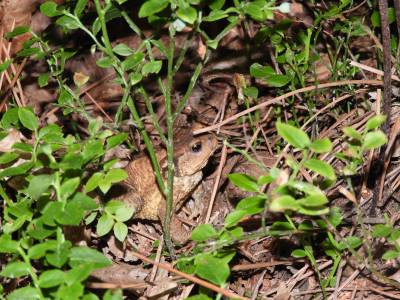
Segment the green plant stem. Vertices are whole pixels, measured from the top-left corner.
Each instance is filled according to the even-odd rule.
[[[122,109],[126,103],[128,107],[139,130],[141,137],[142,137],[149,155],[151,163],[155,173],[157,183],[160,188],[163,192],[166,190],[162,175],[160,166],[156,156],[156,152],[149,136],[145,129],[144,125],[139,115],[130,93],[130,86],[126,80],[124,74],[124,72],[120,66],[120,62],[113,52],[111,43],[110,42],[105,20],[104,17],[105,12],[101,7],[99,0],[94,0],[97,14],[98,14],[101,25],[103,36],[103,41],[105,45],[104,49],[93,35],[94,34],[89,34],[100,49],[114,59],[115,59],[115,63],[113,65],[115,70],[122,81],[125,92],[121,101],[121,106],[116,115],[116,121],[118,121]],[[133,21],[128,18],[125,13],[125,19],[130,20],[127,24],[133,25]]]
[[[138,113],[133,101],[132,97],[126,92],[127,101],[127,105],[139,130],[141,137],[142,137],[149,155],[151,163],[154,170],[157,183],[161,191],[165,191],[165,186],[161,172],[161,168],[157,159],[155,150],[150,138]]]
[[[108,55],[113,58],[117,58],[116,57],[113,52],[111,43],[110,42],[107,28],[106,23],[104,16],[105,16],[105,11],[101,6],[99,0],[94,0],[95,5],[97,14],[98,14],[99,20],[101,25],[104,45],[105,45],[107,52]]]
[[[62,71],[63,73],[63,68],[58,68],[57,60],[57,56],[53,52],[53,51],[39,36],[32,32],[33,37],[38,41],[39,45],[44,53],[48,56],[47,63],[50,69],[50,73],[56,80],[60,88],[65,90],[71,95],[78,105],[78,107],[70,107],[76,109],[88,120],[90,119],[88,113],[86,112],[84,103],[81,100],[63,81],[61,77]],[[71,16],[75,18],[74,15],[66,14]],[[80,19],[76,18],[79,22],[80,25]],[[54,62],[51,62],[53,58]],[[85,27],[82,25],[83,29]]]
[[[129,16],[126,12],[127,11],[121,10],[121,14],[127,23],[130,28],[139,36],[140,36],[142,40],[143,39],[147,38],[143,35],[143,33],[140,29]]]
[[[143,86],[142,86],[138,89],[139,91],[139,93],[143,95],[145,102],[146,107],[150,114],[152,122],[160,137],[163,143],[165,144],[167,143],[167,139],[161,127],[157,118],[157,116],[153,109],[153,107],[151,103],[151,100]]]
[[[180,101],[174,113],[174,121],[178,117],[184,108],[188,100],[197,81],[202,69],[203,69],[203,63],[199,63],[196,67],[192,76],[190,80],[189,85],[183,97]]]
[[[34,285],[39,294],[40,299],[44,299],[44,297],[40,287],[39,284],[38,278],[31,264],[30,260],[28,256],[25,252],[23,248],[20,246],[18,246],[17,250],[19,254],[22,258],[25,263],[28,267],[28,271]]]
[[[169,31],[170,41],[168,54],[167,79],[167,86],[163,92],[165,99],[165,104],[167,121],[166,119],[167,127],[167,142],[166,146],[167,154],[167,187],[165,190],[166,203],[166,207],[164,219],[164,240],[169,251],[172,256],[174,256],[174,250],[171,238],[170,231],[170,225],[172,217],[173,209],[173,194],[174,172],[174,154],[173,131],[174,118],[172,110],[171,95],[174,74],[173,69],[173,64],[175,48],[174,37],[175,33],[171,25]]]

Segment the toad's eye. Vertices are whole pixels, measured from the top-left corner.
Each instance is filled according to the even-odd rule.
[[[198,141],[191,145],[191,148],[192,152],[197,153],[201,151],[202,149],[202,145],[200,141]]]

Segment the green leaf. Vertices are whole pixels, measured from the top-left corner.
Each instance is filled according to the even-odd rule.
[[[374,27],[380,27],[381,25],[381,21],[379,12],[375,10],[371,15],[371,22]],[[388,23],[390,24],[394,22],[395,20],[395,11],[393,7],[389,7],[387,11],[388,19]]]
[[[368,120],[366,126],[365,130],[369,131],[377,128],[383,124],[384,124],[386,120],[386,116],[382,115],[376,115]]]
[[[107,149],[111,149],[119,145],[125,141],[127,139],[128,135],[127,133],[121,133],[116,135],[115,135],[108,138],[107,141]]]
[[[331,151],[332,149],[332,145],[331,141],[327,138],[322,138],[324,139],[319,139],[312,142],[310,146],[310,149],[316,153],[326,153]]]
[[[99,219],[96,227],[96,231],[97,235],[102,236],[103,236],[110,232],[113,227],[114,223],[114,220],[109,214],[105,213]]]
[[[99,140],[92,140],[85,144],[84,148],[82,152],[82,155],[84,159],[84,163],[87,163],[93,160],[102,156],[105,152],[103,145],[103,143]]]
[[[362,136],[360,133],[353,128],[351,127],[346,127],[342,129],[344,134],[349,137],[358,141],[361,141],[363,137]]]
[[[86,264],[82,264],[77,266],[66,272],[65,280],[65,284],[70,285],[76,282],[81,282],[87,279],[92,271],[92,268],[88,268]]]
[[[87,4],[88,0],[78,0],[74,10],[74,14],[79,17],[81,15],[85,8]]]
[[[84,287],[82,283],[80,282],[74,282],[70,285],[62,285],[57,289],[57,293],[58,299],[80,299],[84,292]],[[88,269],[92,268],[88,265]]]
[[[7,300],[32,300],[43,299],[39,293],[40,292],[36,289],[30,286],[25,286],[27,287],[20,288],[15,290],[7,296]]]
[[[201,242],[217,237],[218,234],[217,233],[213,226],[210,224],[200,224],[192,231],[191,235],[191,239],[194,241]]]
[[[228,278],[230,274],[230,269],[228,264],[222,259],[215,258],[212,254],[206,253],[204,254],[200,254],[196,256],[195,261],[195,267],[196,265],[195,273],[200,277],[220,286],[224,284]]]
[[[143,66],[142,71],[141,70],[143,76],[147,76],[149,74],[156,74],[160,72],[162,65],[162,61],[158,60],[154,61],[152,61],[147,63]]]
[[[12,61],[10,60],[6,60],[2,63],[0,63],[0,74],[4,71],[11,65]]]
[[[204,294],[199,294],[197,295],[191,296],[185,299],[190,300],[211,300],[213,299]]]
[[[277,130],[279,135],[287,142],[291,145],[295,147],[295,148],[304,149],[310,145],[311,143],[309,138],[307,134],[302,130],[295,127],[291,125],[278,122],[276,125]]]
[[[29,275],[29,267],[25,262],[21,262],[17,261],[18,262],[12,262],[6,265],[0,273],[1,276],[11,278],[16,278],[24,276]]]
[[[236,209],[246,211],[246,213],[250,215],[262,212],[264,209],[264,205],[266,200],[265,196],[258,195],[256,196],[251,196],[243,199],[237,204]]]
[[[309,159],[304,162],[304,166],[308,169],[313,171],[333,181],[337,180],[336,179],[336,176],[334,170],[331,165],[321,160],[315,159]]]
[[[120,43],[113,48],[113,52],[121,56],[129,56],[133,54],[134,52],[130,47],[123,43]]]
[[[12,31],[6,34],[6,38],[9,39],[13,38],[20,35],[24,34],[30,31],[30,28],[26,26],[18,26]]]
[[[11,108],[3,114],[1,121],[2,125],[4,128],[8,128],[13,126],[18,127],[17,125],[19,121],[18,112],[19,109],[17,108]]]
[[[245,96],[255,99],[259,98],[258,97],[259,92],[257,88],[252,86],[250,87],[248,87],[244,88],[243,92]]]
[[[214,22],[218,20],[223,19],[229,16],[225,11],[219,10],[212,10],[209,15],[203,18],[202,21],[207,22]]]
[[[96,172],[90,177],[85,186],[85,192],[87,193],[92,191],[97,188],[98,185],[100,180],[103,178],[104,174],[100,172]]]
[[[18,143],[13,144],[12,148],[16,150],[18,150],[22,152],[31,153],[33,152],[33,146],[29,144],[24,143],[20,143],[16,142]]]
[[[124,180],[127,178],[127,174],[125,170],[121,169],[112,169],[98,182],[98,186],[103,193],[106,193],[110,188],[113,183],[116,183]]]
[[[116,169],[112,169],[106,174],[105,179],[107,181],[111,183],[115,183],[120,182],[126,179],[127,179],[128,176],[125,170],[114,168]]]
[[[339,243],[339,250],[343,250],[347,248],[351,249],[355,249],[362,245],[362,241],[359,237],[353,236],[349,236],[345,238]]]
[[[207,3],[209,3],[209,7],[213,10],[217,10],[222,9],[225,3],[225,0],[212,0]]]
[[[35,131],[38,127],[39,125],[38,120],[34,113],[30,110],[26,108],[22,107],[23,108],[19,108],[18,113],[19,119],[22,124],[25,128],[32,130],[30,131]]]
[[[389,236],[388,241],[393,242],[391,243],[396,243],[397,241],[400,237],[400,229],[393,229],[391,233],[390,234],[390,238]]]
[[[121,67],[124,69],[122,70],[128,71],[134,68],[140,64],[143,60],[144,58],[144,54],[141,52],[136,52],[136,53],[128,57],[122,62]]]
[[[113,215],[114,214],[115,214],[117,210],[124,209],[125,209],[125,205],[122,201],[116,200],[111,200],[106,203],[105,208],[104,210],[108,213]]]
[[[157,13],[162,11],[168,6],[169,2],[168,0],[150,0],[143,3],[139,10],[139,17],[142,18],[151,16]]]
[[[298,200],[297,201],[300,205],[310,207],[318,207],[326,204],[327,202],[328,204],[328,200],[325,195],[321,194],[314,194]]]
[[[256,192],[257,192],[259,188],[255,178],[252,177],[245,174],[235,173],[233,173],[228,175],[229,180],[236,186],[245,191]]]
[[[300,191],[305,193],[309,195],[321,195],[325,197],[326,197],[322,190],[316,186],[312,184],[305,182],[293,180],[289,180],[287,184],[289,186]]]
[[[33,56],[40,53],[42,51],[38,48],[34,47],[30,48],[27,48],[23,49],[17,53],[17,57],[26,57]]]
[[[85,218],[85,224],[88,225],[92,223],[94,221],[97,216],[97,212],[96,211],[91,213]]]
[[[364,140],[362,144],[362,147],[367,150],[374,149],[378,148],[387,143],[387,138],[385,134],[380,130],[378,130],[376,131],[368,132],[365,136]]]
[[[330,222],[335,229],[338,225],[340,225],[343,219],[343,216],[341,212],[340,208],[336,207],[334,207],[330,210],[330,214],[327,217],[327,218]]]
[[[53,184],[54,180],[55,180],[54,175],[39,175],[35,176],[30,180],[29,185],[25,192],[29,195],[30,195],[32,199],[37,200],[43,193],[47,191],[49,187]]]
[[[293,251],[292,250],[291,256],[295,257],[296,258],[302,258],[307,256],[306,250],[305,252],[303,249],[297,249]]]
[[[252,77],[265,79],[264,80],[272,87],[282,87],[286,85],[290,82],[291,78],[292,77],[288,75],[276,74],[272,67],[268,66],[263,66],[257,63],[255,63],[250,66],[250,73]]]
[[[69,203],[75,203],[77,204],[84,210],[90,211],[95,209],[98,208],[98,205],[95,200],[87,195],[80,192],[77,192],[72,198]]]
[[[56,24],[57,24],[70,30],[78,29],[80,26],[80,25],[77,20],[72,17],[64,15],[64,16],[61,17],[57,19]]]
[[[391,226],[384,224],[376,224],[378,225],[374,225],[372,229],[372,237],[376,238],[379,237],[386,237],[390,235],[393,229],[392,226]]]
[[[266,20],[269,16],[268,11],[264,10],[263,7],[263,2],[259,3],[261,2],[254,1],[253,3],[246,3],[246,5],[244,5],[244,12],[252,18],[257,21],[262,21]]]
[[[75,267],[82,264],[87,264],[91,267],[96,268],[103,268],[108,266],[112,264],[110,260],[107,258],[101,253],[95,250],[88,247],[73,247],[69,256],[70,262],[71,267]]]
[[[140,73],[132,73],[129,75],[129,79],[132,86],[133,86],[142,81],[143,77]]]
[[[242,237],[244,232],[243,228],[238,226],[239,227],[235,227],[228,229],[230,230],[224,230],[222,234],[220,235],[219,240],[220,241],[232,242],[236,240],[240,240]]]
[[[121,222],[125,222],[131,219],[135,211],[134,208],[129,206],[125,203],[122,204],[124,205],[120,207],[115,210],[115,218],[116,220]]]
[[[40,74],[40,76],[38,78],[38,83],[40,88],[44,87],[48,85],[49,75],[47,74]]]
[[[46,251],[47,252],[50,250],[54,250],[57,246],[57,242],[53,240],[49,240],[49,241],[44,242],[33,246],[28,249],[28,257],[31,259],[38,259],[46,255]]]
[[[67,199],[75,192],[78,187],[80,183],[80,179],[79,177],[75,177],[75,178],[68,179],[63,182],[60,188],[60,194],[63,199]]]
[[[53,17],[58,15],[59,14],[57,10],[57,4],[52,1],[47,1],[40,5],[40,10],[45,16],[49,17]]]
[[[243,210],[234,210],[233,212],[229,213],[226,217],[224,221],[224,226],[226,227],[230,227],[234,226],[240,222],[247,214],[247,212]]]
[[[272,201],[269,207],[269,210],[273,212],[283,212],[287,210],[291,210],[296,211],[300,208],[300,204],[292,197],[288,195],[283,195],[272,200]]]
[[[55,217],[58,223],[65,225],[74,226],[78,226],[82,220],[84,216],[84,211],[79,202],[75,201],[70,201],[72,202],[67,203],[65,207],[62,210],[58,211]]]
[[[117,221],[114,226],[113,231],[115,236],[119,241],[123,242],[125,239],[128,233],[128,229],[127,225],[121,222]]]
[[[264,79],[269,86],[274,87],[282,87],[288,84],[291,80],[292,79],[291,76],[287,75],[279,74],[272,74],[274,75],[269,75],[264,77]]]
[[[123,300],[123,294],[121,289],[118,289],[114,290],[107,290],[107,291],[104,295],[103,300]]]
[[[257,185],[261,186],[263,185],[272,183],[276,178],[277,177],[275,177],[270,174],[268,175],[262,175],[258,178],[257,183]]]
[[[101,58],[96,61],[96,65],[102,68],[107,68],[112,66],[113,64],[113,59],[110,57],[105,57]]]
[[[197,10],[190,6],[188,6],[184,8],[180,7],[177,11],[177,16],[181,19],[187,23],[192,24],[196,21],[197,17]]]
[[[390,251],[385,252],[382,257],[382,259],[387,260],[395,259],[399,257],[400,256],[400,252],[392,250],[388,250]]]
[[[298,213],[301,214],[312,216],[319,216],[324,215],[329,213],[329,208],[325,207],[319,207],[321,206],[315,207],[310,206],[308,207],[303,206],[298,209]]]
[[[24,174],[28,171],[33,167],[34,163],[30,161],[23,163],[22,164],[15,167],[10,167],[3,170],[5,171],[0,172],[0,178],[15,176]]]
[[[57,246],[53,252],[46,254],[46,259],[49,264],[55,267],[60,268],[67,262],[69,253],[70,253],[71,243],[70,241],[65,241]]]
[[[14,152],[7,152],[1,155],[0,156],[0,164],[6,164],[16,160],[19,156],[20,155]]]
[[[56,270],[51,270],[45,271],[40,275],[38,280],[40,288],[49,288],[57,286],[63,283],[65,278],[65,274],[62,270],[54,269]]]

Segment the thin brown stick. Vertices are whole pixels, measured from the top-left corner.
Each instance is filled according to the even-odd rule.
[[[220,180],[224,165],[225,165],[227,156],[227,147],[224,143],[222,150],[221,158],[220,161],[217,172],[217,176],[215,180],[209,205],[208,208],[205,220],[205,223],[208,223],[210,219],[214,202],[218,191],[219,185]]]
[[[90,94],[89,92],[85,92],[86,96],[90,99],[89,100],[93,102],[93,103],[101,112],[107,119],[107,120],[111,122],[113,121],[112,119],[104,110]]]
[[[151,264],[155,264],[160,268],[180,276],[192,282],[202,286],[215,292],[227,297],[237,299],[248,300],[250,299],[236,294],[227,290],[212,284],[206,281],[185,273],[177,270],[173,268],[170,264],[162,263],[158,263],[137,252],[133,251],[131,251],[131,255],[132,254],[143,261]]]
[[[291,260],[286,260],[288,261],[277,261],[265,262],[246,264],[242,264],[233,266],[231,269],[232,272],[238,271],[242,271],[253,270],[258,269],[271,267],[279,265],[291,265],[295,262]],[[296,260],[296,262],[305,262],[301,260],[300,260]]]
[[[383,112],[386,116],[386,121],[383,126],[383,130],[386,135],[388,134],[390,129],[391,109],[391,59],[390,36],[390,29],[388,19],[388,2],[385,0],[379,0],[378,3],[381,23],[383,54],[384,87],[383,96]],[[376,178],[376,182],[373,193],[373,196],[369,213],[370,217],[376,217],[376,207],[378,203],[381,203],[381,196],[383,192],[380,187],[379,183],[383,174],[382,170],[382,166],[380,166],[381,170]],[[378,161],[384,162],[385,156],[386,148],[387,147],[383,146],[380,151]]]
[[[270,105],[275,104],[282,104],[283,100],[297,94],[308,92],[321,89],[334,87],[348,85],[381,85],[384,83],[380,80],[346,80],[340,81],[327,83],[323,84],[310,86],[295,90],[274,98],[261,103],[252,107],[232,116],[217,124],[200,129],[193,132],[194,135],[196,135],[218,129],[219,128],[224,125],[232,122],[245,115],[249,113]]]

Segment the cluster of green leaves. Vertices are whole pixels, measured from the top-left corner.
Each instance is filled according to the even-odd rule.
[[[217,230],[210,224],[199,225],[192,233],[191,239],[197,242],[199,247],[193,256],[181,259],[178,265],[183,270],[196,274],[201,277],[222,286],[229,277],[229,260],[234,256],[234,252],[226,250],[226,246],[243,239],[248,238],[240,225],[241,221],[248,217],[267,212],[272,213],[283,213],[287,221],[277,221],[263,231],[261,235],[279,236],[299,234],[303,248],[294,250],[291,255],[297,258],[306,257],[310,262],[316,271],[323,291],[329,286],[334,286],[336,282],[336,272],[342,257],[343,251],[356,249],[362,245],[362,238],[355,235],[349,236],[338,241],[333,233],[342,220],[342,215],[338,208],[329,208],[327,197],[323,191],[333,185],[337,179],[335,169],[329,164],[318,158],[318,155],[332,151],[332,142],[327,138],[311,141],[306,132],[289,124],[278,122],[276,125],[278,134],[301,155],[300,161],[288,156],[285,163],[290,170],[290,174],[278,168],[271,168],[267,174],[256,178],[243,174],[229,174],[229,180],[243,191],[255,193],[239,201],[234,211],[227,215],[222,229]],[[362,155],[363,151],[380,147],[386,142],[386,137],[378,128],[385,120],[384,116],[378,115],[369,119],[363,136],[357,134],[359,144],[356,153]],[[318,247],[318,251],[323,250],[327,256],[331,257],[334,263],[326,279],[319,273],[314,251],[316,245],[312,238],[315,231],[326,236],[322,243]],[[391,236],[387,239],[397,250],[389,250],[384,256],[398,257],[397,232],[388,225],[378,225],[374,231],[375,236],[386,237]],[[301,168],[315,174],[313,182],[305,182],[298,179]],[[307,218],[297,225],[290,217],[293,213],[302,214]],[[206,253],[201,245],[207,242],[213,249]],[[204,261],[214,266],[206,269],[201,266]],[[343,132],[352,133],[356,132],[353,128],[347,127]],[[358,164],[362,162],[362,156],[359,156]],[[265,192],[266,185],[271,187]],[[202,297],[208,297],[205,293]]]
[[[228,262],[234,257],[235,251],[220,250],[222,246],[231,244],[245,238],[244,230],[239,224],[244,218],[258,214],[264,211],[289,213],[294,212],[312,216],[326,214],[330,211],[326,206],[328,199],[320,188],[312,184],[296,180],[297,172],[303,167],[323,176],[331,185],[336,179],[335,173],[330,165],[314,158],[308,158],[299,163],[295,163],[294,159],[287,164],[294,170],[291,178],[286,182],[279,183],[275,188],[268,192],[264,192],[265,185],[276,183],[281,176],[281,169],[275,168],[271,169],[267,174],[256,178],[243,174],[229,174],[229,180],[243,191],[252,192],[256,195],[241,200],[237,205],[235,210],[226,216],[223,229],[217,230],[210,224],[199,225],[192,233],[191,239],[201,244],[211,240],[218,246],[216,250],[204,253],[200,246],[197,254],[188,258],[181,259],[178,265],[182,270],[195,274],[223,287],[230,275]],[[331,151],[331,142],[327,139],[318,140],[311,142],[306,133],[290,125],[279,123],[277,125],[278,133],[286,140],[297,148],[303,150],[304,157],[307,158],[308,152],[322,153]],[[275,222],[268,230],[268,234],[275,235],[283,235],[310,230],[310,224],[306,223],[296,226],[287,214],[288,222]],[[208,265],[208,268],[204,268],[204,264]]]
[[[378,128],[386,122],[386,117],[382,115],[376,115],[368,120],[364,129],[362,133],[360,133],[352,127],[346,127],[342,129],[344,134],[348,139],[347,148],[346,150],[336,154],[337,157],[345,162],[346,166],[341,171],[344,175],[348,176],[356,174],[358,167],[362,165],[363,161],[363,156],[365,152],[374,149],[376,149],[387,143],[387,138],[385,134]]]
[[[378,224],[373,226],[372,231],[372,238],[380,238],[384,239],[384,243],[387,248],[390,248],[382,255],[382,259],[386,260],[397,259],[400,255],[400,228],[394,228],[394,226],[386,216],[386,224]]]
[[[102,161],[105,152],[123,142],[126,136],[115,135],[109,130],[102,130],[102,123],[94,118],[88,125],[89,138],[82,141],[71,135],[64,135],[61,127],[55,124],[48,125],[40,128],[38,119],[29,108],[11,108],[2,117],[0,124],[2,138],[8,137],[11,130],[18,130],[30,136],[32,142],[15,142],[9,151],[0,155],[0,162],[2,169],[0,173],[0,193],[4,203],[2,232],[0,236],[0,253],[7,254],[7,262],[1,271],[0,275],[12,279],[30,277],[32,284],[14,290],[6,299],[43,299],[50,296],[59,299],[99,299],[95,294],[85,291],[83,282],[94,269],[107,266],[112,263],[100,253],[91,248],[74,246],[69,240],[63,229],[67,226],[83,226],[85,218],[89,224],[100,210],[105,214],[115,214],[117,221],[113,231],[121,241],[126,237],[126,225],[122,223],[130,218],[133,212],[121,202],[111,200],[104,209],[86,192],[97,187],[103,192],[107,192],[111,185],[126,178],[125,171],[113,168],[117,160]],[[94,185],[90,170],[102,168],[97,174],[102,174],[101,178]],[[111,299],[111,292],[103,299]],[[86,186],[81,184],[87,180]]]
[[[93,269],[108,265],[109,261],[93,249],[73,246],[64,235],[61,227],[92,223],[98,217],[97,234],[101,236],[113,231],[118,240],[124,240],[127,234],[126,222],[135,212],[118,201],[110,201],[102,208],[87,194],[94,191],[105,194],[114,183],[125,179],[126,175],[122,170],[113,168],[116,160],[102,161],[105,152],[126,140],[126,134],[113,135],[110,131],[103,131],[101,123],[89,117],[79,96],[79,89],[89,78],[73,79],[78,88],[74,91],[66,85],[63,76],[65,62],[75,55],[75,51],[68,51],[62,48],[51,48],[43,38],[33,34],[16,56],[48,61],[49,72],[37,77],[40,88],[55,80],[59,86],[58,104],[66,115],[72,112],[83,114],[89,122],[89,139],[82,141],[70,135],[65,136],[59,126],[49,125],[40,129],[37,119],[29,108],[10,109],[1,120],[2,137],[8,136],[7,129],[12,128],[32,131],[34,144],[18,143],[13,146],[13,151],[0,155],[0,162],[5,168],[0,173],[1,186],[0,193],[6,203],[4,213],[5,219],[4,230],[0,238],[0,252],[10,254],[9,263],[2,269],[1,276],[12,278],[30,277],[33,285],[16,290],[10,295],[10,299],[54,297],[61,299],[98,299],[95,295],[84,291],[83,282]],[[338,210],[328,208],[328,199],[323,191],[336,181],[336,173],[332,166],[317,158],[319,154],[331,151],[332,145],[328,139],[312,141],[305,132],[291,125],[277,123],[278,134],[301,154],[300,160],[288,157],[286,163],[290,171],[290,175],[275,167],[258,179],[242,174],[231,174],[228,179],[244,191],[253,192],[253,196],[241,200],[234,211],[226,217],[223,228],[218,230],[209,224],[201,225],[192,232],[192,239],[199,244],[194,256],[181,259],[178,265],[180,269],[199,276],[221,286],[225,285],[230,275],[229,263],[237,252],[228,247],[237,241],[247,238],[240,224],[245,218],[266,212],[284,214],[286,221],[275,222],[261,234],[277,235],[302,234],[303,249],[294,250],[293,257],[307,257],[317,271],[311,240],[313,232],[321,229],[328,234],[322,246],[327,256],[333,257],[334,265],[327,279],[320,277],[323,288],[336,282],[334,276],[344,249],[356,249],[361,243],[360,239],[352,236],[338,242],[328,228],[339,226],[342,217]],[[175,33],[190,25],[200,35],[209,49],[216,49],[222,38],[234,27],[251,19],[261,26],[254,40],[257,45],[271,40],[276,56],[276,61],[283,73],[279,75],[271,66],[255,63],[249,69],[253,77],[264,80],[270,87],[291,87],[304,86],[307,71],[318,56],[312,54],[312,40],[316,40],[320,30],[301,32],[293,39],[285,34],[291,21],[284,21],[273,27],[266,21],[273,18],[274,9],[287,13],[290,9],[288,2],[275,7],[275,1],[261,0],[251,1],[197,0],[183,1],[161,0],[146,0],[141,6],[138,14],[155,26],[169,25],[170,39],[174,38]],[[127,0],[94,1],[97,14],[90,24],[82,18],[88,5],[88,0],[76,0],[59,5],[49,0],[40,6],[42,13],[55,19],[55,23],[67,32],[78,29],[85,32],[93,41],[92,52],[101,51],[104,56],[97,61],[98,66],[104,68],[112,67],[117,73],[117,80],[125,91],[115,121],[120,122],[121,110],[128,104],[151,156],[151,145],[130,97],[135,91],[143,94],[150,114],[152,108],[142,82],[145,77],[157,75],[167,66],[170,83],[167,87],[159,79],[161,91],[167,100],[171,93],[172,78],[184,59],[185,49],[175,58],[174,48],[153,37],[144,39],[136,50],[122,43],[111,46],[106,28],[107,22],[122,17],[137,35],[143,36],[141,29],[134,23],[123,8]],[[341,174],[351,175],[363,161],[363,152],[386,143],[386,138],[377,128],[385,121],[381,115],[368,121],[364,134],[359,134],[353,129],[345,129],[344,133],[349,137],[349,150],[338,155],[348,164]],[[335,18],[349,6],[350,0],[342,0],[326,11],[318,12],[314,25],[321,26],[322,21]],[[366,34],[361,22],[337,21],[334,30],[351,36]],[[381,230],[377,228],[373,235],[385,237],[398,254],[395,229]],[[22,179],[15,200],[8,196],[6,183],[15,178]],[[213,23],[225,26],[216,36],[210,37],[202,27],[202,23]],[[200,63],[194,73],[189,87],[175,115],[187,100],[201,70]],[[250,98],[257,99],[258,89],[243,85],[243,91],[247,106]],[[314,182],[305,182],[298,179],[298,172],[303,169],[314,173]],[[19,27],[7,35],[9,39],[29,31],[28,27]],[[343,75],[349,74],[348,64],[334,63],[334,70],[341,70]],[[295,213],[304,215],[306,220],[297,225],[290,217]],[[121,293],[106,292],[104,299],[121,299]],[[168,60],[166,65],[160,58],[154,59],[153,46]],[[202,290],[194,299],[209,299],[207,291]],[[10,66],[11,60],[6,60],[0,67],[0,73]],[[203,244],[214,247],[211,252],[204,252]],[[339,41],[334,50],[341,47],[345,42]],[[397,257],[389,249],[388,257]],[[265,192],[265,185],[273,187]],[[40,272],[33,271],[38,264]]]
[[[249,18],[259,22],[263,22],[273,18],[273,10],[279,10],[286,13],[290,11],[290,4],[283,3],[277,7],[274,6],[275,0],[259,0],[250,2],[235,0],[231,3],[227,3],[223,0],[204,1],[200,0],[182,1],[178,1],[164,0],[160,1],[156,0],[148,0],[143,3],[139,11],[139,16],[147,18],[150,23],[159,23],[163,24],[167,22],[171,22],[177,31],[181,31],[186,25],[192,25],[196,23],[207,22],[215,22],[225,20],[230,24],[219,34],[213,39],[208,36],[206,32],[200,29],[199,31],[205,40],[207,45],[212,48],[216,49],[220,40],[228,31],[239,23],[241,19]],[[208,11],[204,8],[207,7],[209,12],[207,16],[203,13]]]

